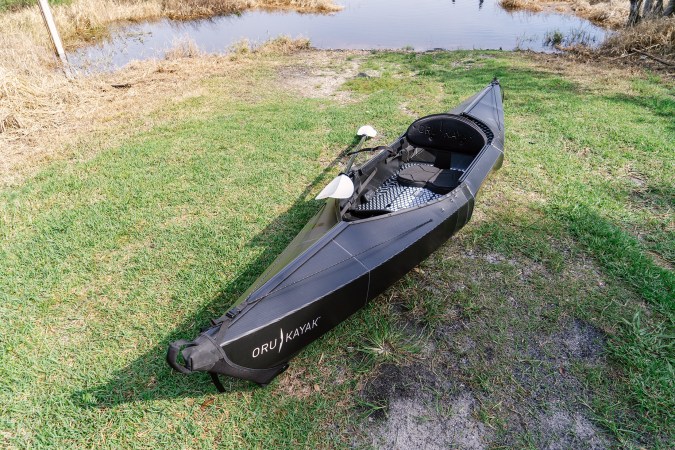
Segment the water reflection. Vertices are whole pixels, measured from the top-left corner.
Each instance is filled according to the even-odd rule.
[[[80,67],[90,63],[99,68],[117,68],[134,59],[161,58],[177,39],[186,37],[194,41],[203,52],[224,52],[235,42],[245,38],[253,42],[261,42],[283,34],[295,37],[302,36],[310,39],[313,46],[323,49],[390,49],[411,48],[418,51],[440,48],[447,49],[500,49],[509,50],[520,48],[538,51],[551,51],[545,44],[546,36],[555,30],[565,36],[574,34],[588,36],[589,42],[601,42],[606,31],[579,18],[549,13],[506,12],[495,0],[472,2],[460,2],[439,0],[337,0],[345,6],[342,11],[332,15],[300,14],[292,12],[248,11],[242,14],[187,22],[164,20],[127,26],[113,31],[110,39],[100,45],[84,48],[70,54],[71,63]]]

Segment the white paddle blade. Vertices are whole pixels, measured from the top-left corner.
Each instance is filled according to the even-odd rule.
[[[354,185],[352,181],[348,176],[341,174],[332,180],[316,197],[317,200],[328,198],[345,199],[351,197],[354,192]]]
[[[364,125],[357,131],[357,135],[360,136],[366,136],[370,138],[374,138],[377,134],[376,130],[373,127],[369,125]]]

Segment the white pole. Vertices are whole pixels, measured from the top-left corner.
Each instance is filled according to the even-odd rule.
[[[54,21],[52,13],[47,0],[39,0],[38,3],[44,20],[49,32],[53,45],[63,65],[64,72],[69,79],[73,77],[69,68],[64,49]]]

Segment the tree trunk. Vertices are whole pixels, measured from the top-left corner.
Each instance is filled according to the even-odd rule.
[[[644,0],[630,0],[630,10],[628,19],[627,26],[633,26],[637,24],[640,20],[640,11]]]
[[[643,5],[642,12],[642,19],[651,19],[656,18],[661,16],[663,11],[663,0],[645,0]]]
[[[647,18],[647,15],[650,14],[651,10],[653,9],[654,5],[655,2],[651,0],[644,0],[643,3],[641,10],[641,19]]]
[[[627,26],[633,26],[643,20],[655,19],[655,18],[671,16],[675,14],[675,0],[668,0],[664,8],[664,0],[630,0],[630,6],[629,17],[627,22]]]

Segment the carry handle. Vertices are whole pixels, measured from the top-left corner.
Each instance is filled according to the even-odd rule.
[[[167,361],[170,366],[177,371],[184,374],[189,374],[193,372],[183,365],[178,363],[177,359],[182,349],[196,345],[194,342],[185,340],[182,339],[171,343],[169,346],[167,354]]]

